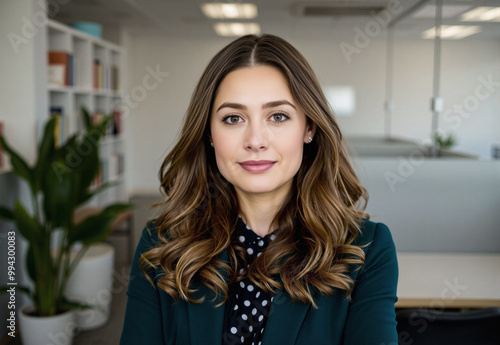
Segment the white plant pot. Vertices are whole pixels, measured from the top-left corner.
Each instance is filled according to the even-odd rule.
[[[112,297],[112,285],[114,261],[114,256],[115,252],[113,246],[106,243],[99,243],[90,246],[73,272],[66,286],[65,295],[68,299],[94,306],[94,308],[81,310],[75,310],[76,322],[80,330],[91,330],[102,326],[108,321],[110,308]]]
[[[20,308],[18,312],[19,318],[21,339],[23,345],[71,345],[73,341],[73,337],[77,326],[75,320],[75,316],[73,311],[68,311],[64,313],[52,316],[46,316],[42,317],[29,315],[35,308],[29,304]]]

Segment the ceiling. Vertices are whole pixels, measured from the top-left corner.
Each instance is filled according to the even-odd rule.
[[[195,36],[216,37],[212,24],[219,20],[207,19],[200,10],[200,4],[214,1],[206,0],[71,0],[66,4],[60,5],[58,11],[50,14],[52,18],[65,23],[76,21],[91,21],[101,23],[105,28],[115,28],[126,27],[129,32],[168,35],[184,37]],[[351,4],[357,2],[349,0],[325,1],[269,0],[236,0],[235,2],[250,2],[257,5],[259,14],[255,21],[260,24],[262,32],[279,34],[290,33],[301,35],[328,35],[344,32],[352,32],[353,27],[358,26],[362,28],[370,21],[375,19],[371,16],[328,16],[306,17],[295,15],[293,9],[297,4],[323,4],[330,5],[335,2],[339,2]],[[434,0],[391,0],[389,1],[400,1],[401,9],[400,13],[411,12],[395,25],[397,35],[419,37],[421,32],[434,26]],[[459,21],[459,14],[478,6],[500,6],[500,0],[443,0],[444,14],[451,17],[443,19],[443,24],[452,25],[480,25],[483,31],[467,39],[476,38],[500,39],[500,23],[464,23]],[[381,0],[361,0],[365,3],[380,3]],[[219,2],[231,2],[228,0],[219,0]],[[401,14],[394,14],[392,20]],[[386,4],[389,0],[382,0]],[[415,11],[409,10],[415,7]]]

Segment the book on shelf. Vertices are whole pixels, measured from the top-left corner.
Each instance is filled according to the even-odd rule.
[[[54,131],[55,145],[58,147],[62,145],[65,142],[68,131],[68,122],[65,116],[64,117],[63,107],[57,106],[50,106],[50,117],[57,117],[56,125]]]
[[[111,72],[110,78],[110,82],[111,90],[118,92],[119,90],[119,70],[117,66],[111,66],[110,74]]]
[[[3,151],[2,146],[0,142],[0,170],[4,168],[5,162],[4,164]],[[0,136],[3,135],[3,123],[4,122],[0,121]]]
[[[111,89],[110,88],[110,70],[109,66],[104,66],[103,75],[103,88],[107,90]]]
[[[64,86],[72,86],[74,81],[73,78],[73,57],[70,53],[63,51],[48,51],[48,60],[49,64],[48,69],[48,81],[50,85],[61,87]]]
[[[99,90],[105,89],[104,88],[104,71],[102,63],[97,59],[95,59],[94,62],[93,67],[94,89]]]
[[[120,136],[122,133],[123,128],[122,127],[122,114],[121,110],[117,109],[114,109],[112,113],[112,134],[115,136]]]
[[[48,68],[48,81],[49,85],[61,87],[61,86],[65,86],[65,73],[66,66],[63,64],[50,64]]]

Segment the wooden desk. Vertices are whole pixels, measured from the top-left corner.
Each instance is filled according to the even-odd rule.
[[[399,275],[397,308],[473,308],[500,307],[500,254],[447,253],[398,253]]]

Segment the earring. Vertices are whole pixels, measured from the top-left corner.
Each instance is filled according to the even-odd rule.
[[[214,146],[213,142],[210,142],[210,144],[213,148]]]
[[[313,140],[313,139],[314,138],[310,137],[308,139],[310,144]]]

